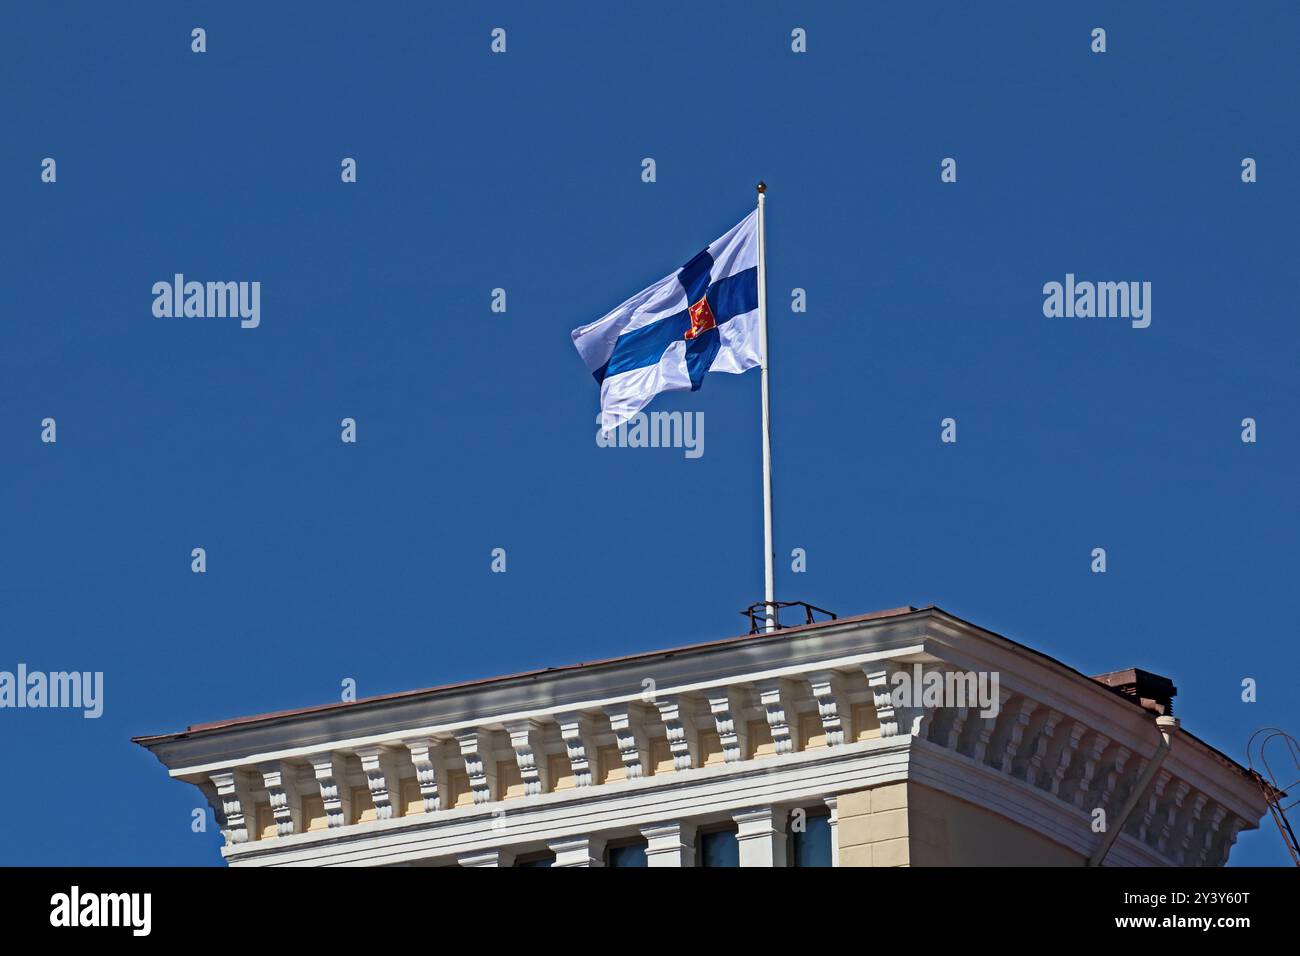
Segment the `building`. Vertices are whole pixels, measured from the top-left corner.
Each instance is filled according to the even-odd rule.
[[[1174,686],[1164,678],[1134,670],[1094,678],[934,607],[905,608],[661,651],[316,707],[192,726],[183,732],[136,738],[178,778],[203,790],[227,839],[221,853],[230,865],[711,866],[1086,865],[1221,866],[1242,829],[1256,828],[1267,804],[1249,771],[1179,727],[1169,712]],[[943,696],[904,695],[917,679]]]

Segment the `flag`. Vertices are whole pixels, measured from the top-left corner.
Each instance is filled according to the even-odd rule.
[[[633,296],[599,320],[571,331],[572,341],[601,389],[602,430],[609,431],[631,418],[661,392],[699,389],[707,371],[740,373],[762,364],[758,302],[758,214],[756,210],[674,273]]]

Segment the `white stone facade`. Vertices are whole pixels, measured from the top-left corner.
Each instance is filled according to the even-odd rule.
[[[695,866],[697,833],[723,823],[735,828],[741,866],[785,866],[787,862],[786,822],[792,809],[831,814],[832,853],[840,857],[836,810],[839,797],[906,780],[995,814],[1084,861],[1096,847],[1095,809],[1117,816],[1161,741],[1151,713],[1057,661],[935,609],[906,609],[626,658],[212,725],[136,740],[157,755],[172,775],[203,790],[227,838],[222,852],[229,865],[427,865],[506,866],[536,853],[553,853],[555,866],[600,866],[609,843],[643,838],[648,866]],[[1223,865],[1240,830],[1256,827],[1265,807],[1260,792],[1241,767],[1189,734],[1180,734],[1105,860],[1106,865]],[[995,672],[999,675],[1000,713],[982,718],[974,707],[896,707],[888,693],[893,673],[920,663],[926,670]]]

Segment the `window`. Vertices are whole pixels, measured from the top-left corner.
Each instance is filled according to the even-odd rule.
[[[735,828],[699,833],[699,859],[701,867],[739,867],[738,843]]]
[[[790,865],[794,867],[828,867],[832,866],[830,815],[823,814],[814,816],[810,814],[804,818],[802,832],[797,831],[793,825],[799,817],[793,817],[790,832]]]
[[[619,846],[612,846],[608,849],[606,857],[606,866],[611,867],[647,867],[646,850],[645,840],[632,843]]]
[[[549,868],[553,866],[554,858],[553,854],[549,853],[535,854],[519,858],[514,865],[518,868]]]

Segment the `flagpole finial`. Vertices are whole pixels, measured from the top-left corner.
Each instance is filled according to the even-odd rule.
[[[756,187],[758,194],[764,194],[767,189],[766,183],[760,180]]]

